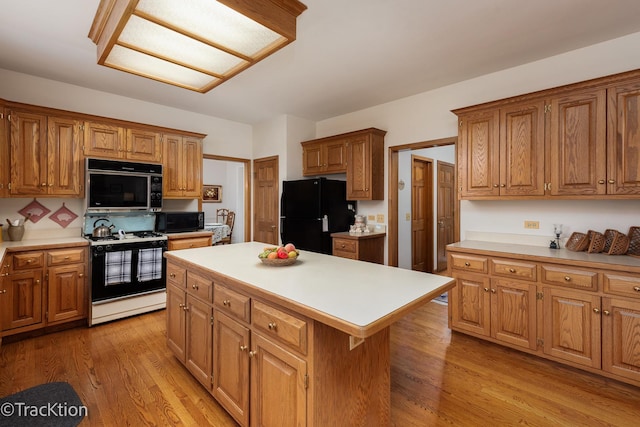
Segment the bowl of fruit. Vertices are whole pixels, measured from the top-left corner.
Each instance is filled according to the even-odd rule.
[[[272,266],[286,266],[294,264],[297,260],[299,255],[298,251],[292,243],[287,243],[286,245],[265,247],[262,253],[258,255],[259,259],[264,264]]]

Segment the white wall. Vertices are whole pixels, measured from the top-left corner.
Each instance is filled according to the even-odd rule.
[[[449,137],[457,135],[457,119],[451,110],[503,98],[640,68],[640,56],[634,54],[640,45],[640,32],[631,35],[510,69],[491,74],[367,109],[332,118],[318,123],[316,138],[371,127],[376,127],[387,131],[385,147]],[[635,213],[640,211],[640,201],[619,201],[596,200],[583,202],[555,201],[472,202],[466,201],[461,204],[461,238],[465,240],[467,231],[481,230],[490,234],[501,233],[521,235],[534,232],[545,245],[552,232],[547,225],[557,222],[566,223],[570,230],[590,228],[601,230],[608,228],[618,228],[624,232]],[[385,184],[385,202],[362,202],[357,205],[360,213],[387,213],[387,189]],[[523,219],[540,220],[540,230],[526,231],[523,227]],[[388,165],[385,165],[385,183],[388,182]]]

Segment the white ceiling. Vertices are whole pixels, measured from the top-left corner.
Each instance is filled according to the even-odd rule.
[[[298,19],[298,40],[204,95],[96,65],[96,47],[87,36],[100,0],[0,0],[0,68],[11,70],[186,110],[251,124],[286,114],[317,121],[387,102],[474,77],[640,31],[640,0],[301,0],[309,7]]]

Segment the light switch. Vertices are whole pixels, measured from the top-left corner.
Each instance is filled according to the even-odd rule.
[[[411,219],[411,215],[410,213],[406,213],[405,215],[405,219],[406,221],[410,221]]]

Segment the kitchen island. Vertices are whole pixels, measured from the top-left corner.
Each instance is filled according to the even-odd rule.
[[[454,283],[451,278],[309,252],[301,251],[297,262],[291,266],[275,267],[262,264],[257,256],[267,244],[251,242],[229,245],[167,252],[167,344],[189,370],[241,425],[285,426],[290,425],[322,426],[331,425],[388,425],[390,421],[390,355],[389,336],[390,324],[451,288]]]

